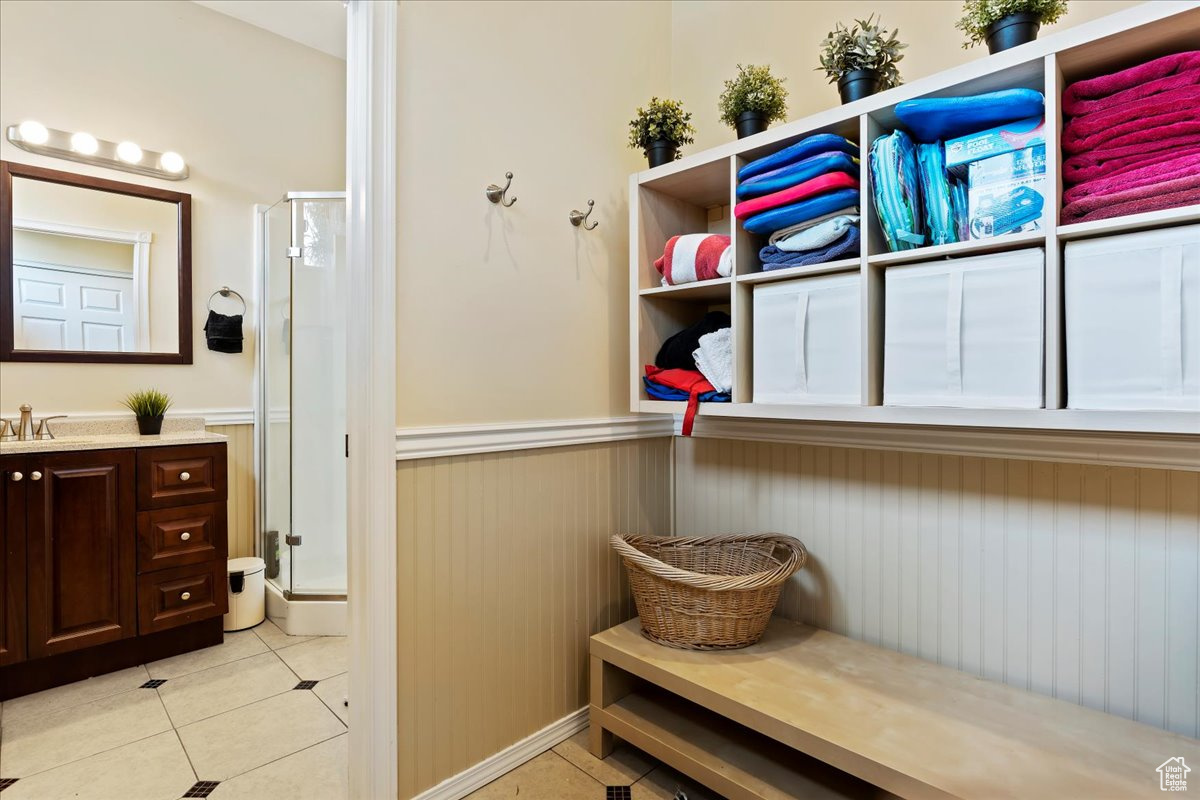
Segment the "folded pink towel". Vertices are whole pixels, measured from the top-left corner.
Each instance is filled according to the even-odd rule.
[[[662,276],[666,285],[675,285],[724,277],[732,275],[731,236],[700,234],[686,234],[670,237],[666,243],[663,256],[654,261],[654,266]]]
[[[1116,176],[1106,177],[1081,183],[1066,190],[1063,195],[1063,203],[1069,204],[1089,196],[1110,194],[1118,191],[1154,185],[1200,173],[1200,151],[1162,162],[1129,170]]]
[[[1121,159],[1123,164],[1132,164],[1145,165],[1154,162],[1160,162],[1179,155],[1200,144],[1200,133],[1147,142],[1102,148],[1072,155],[1063,162],[1063,174],[1066,181],[1072,184],[1090,179],[1083,176],[1082,172],[1093,167],[1104,169],[1114,160]]]
[[[1069,153],[1076,153],[1106,145],[1112,139],[1126,134],[1176,122],[1187,121],[1197,116],[1195,109],[1200,106],[1200,85],[1163,93],[1112,109],[1076,117],[1067,122],[1062,133],[1062,148]]]
[[[1071,117],[1113,108],[1164,92],[1200,83],[1200,51],[1189,51],[1159,58],[1115,73],[1073,83],[1064,90],[1062,101],[1063,112]]]
[[[1063,163],[1063,177],[1065,185],[1079,184],[1105,178],[1110,178],[1161,163],[1169,162],[1181,157],[1200,153],[1200,143],[1165,149],[1152,153],[1109,157],[1096,162],[1074,157]]]
[[[1086,145],[1077,142],[1068,148],[1068,143],[1064,138],[1063,147],[1069,153],[1076,153],[1160,142],[1173,142],[1190,135],[1200,134],[1200,115],[1196,109],[1188,109],[1175,114],[1164,115],[1148,120],[1144,124],[1130,123],[1114,128],[1106,133],[1091,137]]]
[[[857,189],[859,185],[857,177],[844,172],[837,171],[820,175],[783,190],[737,203],[734,209],[734,217],[741,219],[775,208],[793,203],[831,191],[846,188]]]
[[[1100,195],[1090,196],[1064,206],[1061,213],[1061,222],[1065,224],[1110,218],[1200,203],[1200,172],[1184,177],[1151,185]]]

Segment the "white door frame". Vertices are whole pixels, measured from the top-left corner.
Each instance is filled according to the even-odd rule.
[[[398,791],[397,712],[396,388],[395,248],[396,238],[396,63],[398,9],[396,0],[349,0],[347,24],[347,151],[348,289],[347,366],[349,455],[348,459],[349,709],[349,797],[365,800],[395,800]]]

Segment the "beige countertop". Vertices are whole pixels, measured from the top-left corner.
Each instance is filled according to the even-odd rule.
[[[162,434],[142,437],[138,432],[135,418],[131,417],[92,419],[84,418],[55,420],[52,424],[55,439],[0,441],[0,455],[7,455],[86,450],[115,449],[215,443],[227,441],[225,436],[206,431],[202,417],[167,417],[164,421]]]

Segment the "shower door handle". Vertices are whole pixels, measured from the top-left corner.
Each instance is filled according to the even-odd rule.
[[[285,534],[285,543],[289,546],[300,546],[302,543],[302,536],[294,534]]]

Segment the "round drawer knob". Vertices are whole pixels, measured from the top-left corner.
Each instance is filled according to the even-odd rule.
[[[179,474],[180,480],[185,482],[189,480],[191,476],[189,472],[184,471]]]
[[[180,538],[182,541],[186,541],[190,540],[191,536],[190,532],[185,531],[181,533]]]
[[[191,597],[191,593],[186,591],[181,594],[181,599],[185,601],[189,600]]]
[[[22,472],[18,471],[13,471],[10,476],[12,481],[17,482],[23,480],[24,476]]]
[[[44,475],[39,471],[32,471],[30,477],[32,481],[39,481]]]

